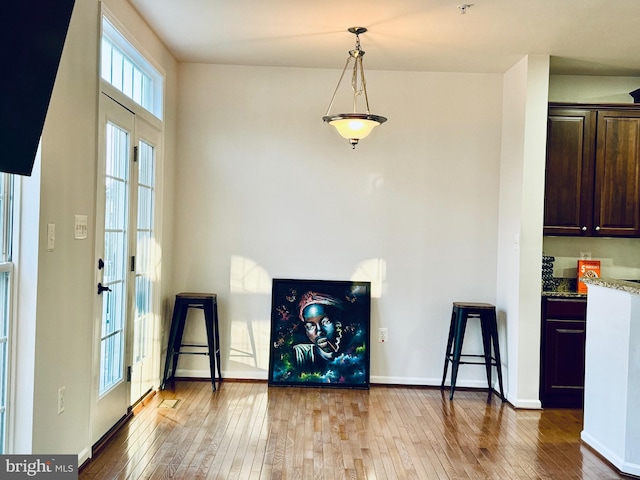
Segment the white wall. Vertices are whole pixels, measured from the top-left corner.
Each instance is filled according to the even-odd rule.
[[[32,451],[58,453],[80,452],[87,449],[90,372],[85,365],[91,365],[93,277],[93,245],[91,240],[78,241],[73,239],[73,214],[85,214],[93,219],[95,175],[94,163],[96,130],[95,123],[97,92],[96,63],[89,60],[96,58],[97,38],[87,38],[88,34],[97,32],[97,2],[80,2],[74,9],[42,136],[40,184],[39,250],[30,253],[38,256],[38,277],[36,313],[35,391],[33,401],[33,428]],[[56,243],[54,252],[46,252],[46,230],[49,223],[56,224]],[[57,393],[60,386],[66,387],[65,413],[57,416]]]
[[[15,401],[17,441],[14,453],[78,453],[82,462],[88,455],[91,448],[89,414],[92,382],[91,378],[93,326],[93,302],[95,297],[94,226],[97,138],[99,6],[97,0],[76,1],[42,136],[41,160],[38,171],[23,182],[23,217],[19,221],[23,225],[18,272],[24,264],[26,277],[20,277],[20,303],[18,307],[18,324],[29,326],[18,331],[18,346],[26,345],[30,351],[19,350],[20,364],[25,374],[18,382],[33,380],[34,389],[18,388]],[[147,51],[167,72],[166,136],[165,163],[170,173],[175,149],[175,109],[176,63],[126,0],[108,0],[108,6],[139,39]],[[76,241],[73,236],[74,214],[87,215],[89,220],[89,239]],[[56,243],[54,252],[47,252],[45,237],[48,222],[56,224]],[[66,388],[65,411],[57,415],[57,392],[62,385]],[[171,216],[172,186],[170,182],[164,189]],[[35,350],[30,346],[35,332]],[[39,215],[36,225],[31,215]]]
[[[267,379],[272,278],[372,280],[376,296],[372,303],[372,332],[383,326],[389,329],[389,343],[371,345],[371,382],[440,385],[452,301],[496,301],[498,194],[501,128],[502,76],[496,75],[385,72],[367,71],[371,111],[390,118],[354,149],[321,120],[340,72],[332,70],[180,64],[179,85],[179,167],[176,172],[175,267],[173,290],[214,292],[219,295],[224,373],[225,377]],[[184,375],[208,375],[206,358],[182,357],[178,369]],[[460,368],[459,385],[486,385],[482,367]],[[479,331],[470,326],[467,346],[480,348]],[[205,335],[197,322],[185,335],[195,337]]]
[[[589,103],[633,103],[633,99],[628,93],[640,89],[640,78],[633,77],[592,76],[564,75],[550,75],[549,80],[549,102]]]
[[[549,59],[547,56],[530,56],[523,59],[506,73],[504,82],[502,156],[500,174],[500,209],[498,283],[498,300],[500,328],[507,340],[506,369],[508,384],[508,398],[516,407],[539,408],[540,314],[540,270],[542,250],[542,221],[544,190],[544,177]]]

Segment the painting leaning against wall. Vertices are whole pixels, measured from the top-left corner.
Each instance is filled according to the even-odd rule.
[[[271,350],[269,370],[269,385],[312,386],[326,386],[352,388],[369,388],[369,362],[371,286],[368,282],[273,279],[271,330]]]

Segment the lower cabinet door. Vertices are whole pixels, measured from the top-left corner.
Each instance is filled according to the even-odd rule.
[[[543,407],[570,407],[581,408],[583,403],[585,352],[585,321],[573,320],[546,320],[545,325],[545,362],[543,375],[542,396]]]
[[[540,399],[543,407],[582,408],[584,392],[586,323],[586,298],[570,298],[544,297],[542,304],[541,360]]]

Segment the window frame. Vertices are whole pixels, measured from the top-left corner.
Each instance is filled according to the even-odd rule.
[[[143,48],[109,10],[105,5],[101,2],[100,23],[100,34],[99,43],[100,49],[98,57],[98,76],[100,83],[100,90],[113,99],[148,122],[158,130],[163,131],[164,121],[164,115],[166,74],[163,69],[152,60],[152,56]],[[127,56],[130,61],[153,80],[153,112],[141,105],[102,77],[102,43],[103,35]]]
[[[0,215],[0,234],[2,238],[0,253],[0,274],[7,274],[6,297],[7,305],[0,305],[0,338],[5,338],[5,359],[4,372],[0,373],[0,383],[4,378],[4,385],[0,385],[0,409],[4,402],[4,411],[0,411],[4,421],[0,421],[0,448],[0,454],[6,454],[12,452],[13,438],[14,412],[12,406],[15,402],[15,373],[14,369],[15,361],[15,307],[16,303],[15,280],[15,266],[13,262],[13,246],[17,244],[16,233],[14,226],[14,220],[17,216],[17,193],[18,178],[14,175],[0,173],[0,180],[2,184],[0,190],[2,211]]]

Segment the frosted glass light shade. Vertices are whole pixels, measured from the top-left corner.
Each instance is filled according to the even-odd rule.
[[[387,119],[378,115],[353,113],[351,114],[341,114],[323,117],[323,120],[336,128],[338,132],[342,137],[350,140],[354,145],[359,140],[369,135],[373,128],[385,122]]]

